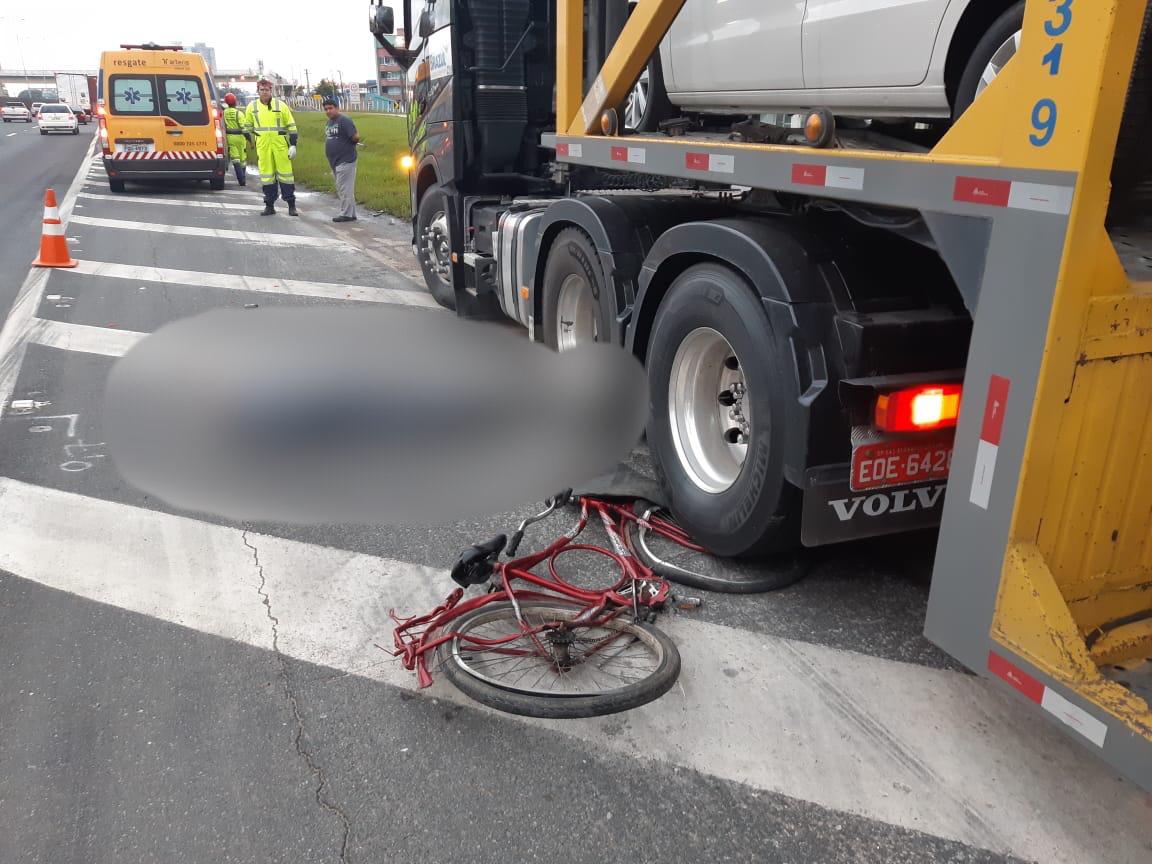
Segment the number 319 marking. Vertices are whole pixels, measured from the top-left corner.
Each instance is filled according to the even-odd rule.
[[[1036,102],[1032,110],[1031,123],[1034,132],[1029,135],[1029,141],[1033,146],[1044,147],[1051,141],[1056,129],[1058,111],[1056,101],[1050,98],[1042,98]],[[1054,9],[1057,19],[1045,21],[1044,30],[1047,35],[1054,38],[1063,35],[1072,23],[1072,0],[1060,0]],[[1059,76],[1064,42],[1056,42],[1042,58],[1041,65],[1048,67],[1050,76]]]

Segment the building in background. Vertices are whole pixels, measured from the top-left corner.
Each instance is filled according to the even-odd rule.
[[[216,64],[215,49],[201,42],[197,42],[188,47],[188,50],[197,53],[202,56],[211,74],[215,74],[216,70]]]
[[[378,93],[381,98],[393,100],[398,103],[403,100],[405,79],[405,74],[403,70],[387,52],[373,39],[373,43],[376,59],[375,64],[379,86]],[[404,43],[406,38],[402,28],[393,36],[386,37],[391,42],[397,41]]]

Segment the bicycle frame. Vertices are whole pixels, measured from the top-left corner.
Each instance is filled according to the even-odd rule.
[[[528,636],[543,655],[551,654],[537,637],[550,626],[531,626],[523,618],[520,601],[540,600],[569,603],[582,610],[571,620],[590,627],[604,624],[629,610],[639,619],[641,608],[650,609],[664,604],[671,586],[636,558],[618,524],[629,519],[690,548],[698,549],[678,527],[659,519],[645,519],[616,503],[581,495],[579,520],[569,531],[542,550],[510,561],[493,563],[494,573],[500,580],[484,594],[464,600],[464,589],[456,588],[443,603],[426,615],[401,618],[391,609],[389,615],[397,624],[393,632],[394,654],[402,658],[403,667],[417,673],[418,686],[422,689],[433,683],[427,664],[427,655],[445,643],[460,638],[480,647],[495,648]],[[584,589],[566,582],[556,570],[556,559],[562,554],[583,550],[610,558],[620,569],[620,578],[606,589]],[[523,632],[492,641],[450,630],[450,623],[487,605],[508,600],[514,607]],[[587,527],[591,513],[599,515],[613,549],[574,542]],[[522,522],[517,533],[521,534],[526,526],[549,516],[559,508],[554,500],[545,511]],[[537,575],[530,570],[547,560],[548,576]],[[509,653],[528,653],[521,649],[507,649]],[[650,586],[643,592],[640,585]]]

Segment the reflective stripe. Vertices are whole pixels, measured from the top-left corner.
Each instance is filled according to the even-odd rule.
[[[294,174],[279,174],[279,179],[281,183],[285,183],[294,184]]]
[[[46,220],[59,220],[60,217],[58,207],[54,206],[45,207],[44,218]]]
[[[64,236],[64,229],[62,224],[58,223],[52,223],[44,222],[42,233],[45,236]]]

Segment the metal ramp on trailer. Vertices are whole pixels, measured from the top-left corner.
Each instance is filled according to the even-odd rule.
[[[558,0],[557,135],[545,139],[567,163],[919,210],[974,316],[974,328],[925,631],[928,637],[970,668],[1004,683],[1142,787],[1152,790],[1152,379],[1152,283],[1138,277],[1152,257],[1148,234],[1109,235],[1105,227],[1114,152],[1147,3],[1143,0],[1028,0],[1020,52],[930,153],[820,149],[741,143],[695,135],[606,137],[596,134],[603,111],[621,103],[684,1],[652,0],[638,4],[586,96],[582,93],[583,1]],[[635,306],[645,302],[642,282]]]

